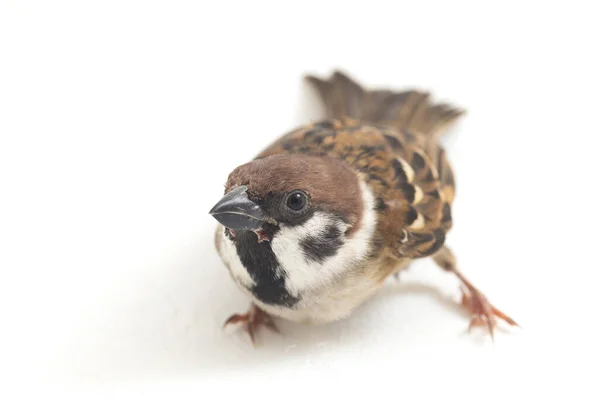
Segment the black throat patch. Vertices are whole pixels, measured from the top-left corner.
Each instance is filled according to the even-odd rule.
[[[336,254],[343,244],[342,237],[342,233],[336,224],[332,224],[328,226],[320,236],[310,236],[302,240],[300,244],[306,260],[322,263],[328,258],[333,256]]]
[[[254,287],[249,288],[256,297],[265,304],[291,307],[299,301],[300,297],[292,296],[285,287],[286,272],[280,268],[278,261],[271,247],[271,241],[258,242],[256,233],[249,231],[238,231],[233,239],[234,244],[241,262],[251,276],[255,283]]]

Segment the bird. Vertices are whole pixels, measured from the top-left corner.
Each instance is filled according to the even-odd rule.
[[[279,333],[275,318],[302,324],[325,324],[350,318],[357,308],[374,297],[390,276],[397,276],[416,260],[430,258],[445,271],[456,275],[462,294],[460,303],[472,316],[467,330],[480,326],[488,331],[492,339],[499,320],[518,327],[514,320],[491,304],[484,294],[464,276],[446,239],[453,225],[452,210],[456,188],[454,173],[441,139],[467,111],[448,102],[434,102],[429,91],[412,88],[366,87],[341,69],[334,69],[327,78],[306,73],[304,80],[313,90],[324,117],[299,125],[275,138],[258,154],[241,162],[228,174],[222,196],[208,213],[218,222],[214,238],[216,251],[239,290],[249,298],[250,306],[246,312],[232,314],[222,325],[241,324],[254,344],[258,330],[263,327]]]

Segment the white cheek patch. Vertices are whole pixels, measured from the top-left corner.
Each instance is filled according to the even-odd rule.
[[[255,285],[255,283],[245,267],[243,266],[237,253],[237,250],[234,244],[225,234],[223,229],[221,228],[222,241],[220,239],[220,246],[219,250],[224,262],[228,267],[235,280],[242,284],[245,287],[249,288]]]
[[[289,293],[296,297],[300,292],[323,286],[333,282],[356,264],[363,260],[370,250],[370,244],[377,220],[374,208],[374,197],[366,185],[361,181],[361,189],[364,205],[363,213],[359,228],[350,239],[342,236],[347,227],[344,223],[326,213],[320,212],[316,213],[302,225],[293,227],[282,226],[279,232],[272,238],[272,249],[286,275],[285,286]],[[339,238],[341,246],[335,246],[335,253],[323,258],[307,256],[306,247],[301,244],[307,240],[325,238],[322,240],[334,240],[329,238],[325,239],[333,226],[343,233]]]

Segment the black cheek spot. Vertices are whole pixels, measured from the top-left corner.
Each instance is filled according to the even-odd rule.
[[[341,232],[339,228],[334,225],[330,225],[326,230],[325,234],[322,236],[314,237],[312,236],[305,239],[300,242],[301,247],[307,260],[321,263],[326,259],[335,255],[343,244],[341,237]]]

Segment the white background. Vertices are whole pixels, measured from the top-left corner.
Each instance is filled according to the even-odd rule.
[[[208,398],[206,394],[285,399],[352,393],[400,398],[506,398],[562,392],[577,398],[597,398],[598,322],[598,189],[599,101],[598,22],[594,2],[369,1],[360,5],[304,1],[293,4],[252,2],[150,1],[8,1],[0,5],[0,358],[3,398],[18,398],[30,392],[44,399],[50,391],[80,398]],[[461,270],[500,308],[517,320],[524,328],[499,331],[494,344],[479,331],[466,335],[468,317],[454,306],[459,297],[457,281],[427,260],[415,264],[396,284],[392,279],[383,291],[349,320],[317,328],[278,321],[283,334],[262,333],[254,349],[241,330],[220,328],[230,313],[245,311],[248,301],[235,288],[213,248],[214,220],[206,213],[219,198],[229,170],[248,160],[280,134],[320,116],[312,94],[301,81],[305,72],[327,75],[338,67],[368,86],[419,87],[468,110],[468,114],[446,139],[458,181],[454,228],[447,241],[457,254]]]

